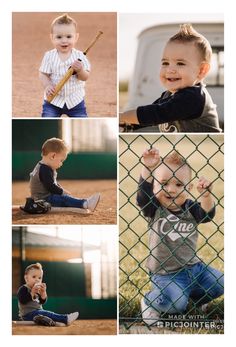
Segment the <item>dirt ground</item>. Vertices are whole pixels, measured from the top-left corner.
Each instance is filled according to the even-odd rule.
[[[116,320],[105,319],[103,320],[79,320],[75,321],[72,325],[63,327],[46,327],[34,325],[30,326],[18,325],[13,322],[12,329],[12,335],[117,335],[117,324]]]
[[[17,225],[34,224],[77,224],[81,225],[86,224],[116,224],[117,216],[117,184],[116,180],[62,180],[59,182],[61,186],[70,191],[72,196],[83,198],[85,198],[97,192],[101,192],[101,199],[96,209],[92,214],[86,215],[74,213],[61,213],[63,214],[49,212],[48,214],[34,215],[27,214],[20,210],[12,212],[12,223]],[[29,196],[29,182],[13,182],[12,191],[12,205],[24,205],[26,197]]]
[[[50,25],[53,19],[63,13],[42,13],[38,12],[32,13],[13,13],[12,20],[13,25],[12,32],[12,53],[13,57],[12,62],[12,71],[13,77],[12,81],[13,95],[12,109],[13,117],[40,117],[41,113],[41,107],[43,100],[43,89],[39,82],[38,71],[42,59],[45,52],[53,48],[50,39]],[[68,13],[78,22],[78,29],[80,36],[76,48],[84,51],[100,30],[103,31],[103,35],[91,49],[88,53],[88,58],[91,63],[91,73],[86,85],[86,103],[88,115],[94,117],[105,117],[116,116],[117,94],[117,34],[116,13],[94,13]]]

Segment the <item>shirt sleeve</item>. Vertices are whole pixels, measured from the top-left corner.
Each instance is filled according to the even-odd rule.
[[[63,188],[58,185],[55,181],[53,175],[53,170],[49,167],[46,165],[40,165],[39,176],[39,178],[42,183],[50,193],[60,195],[64,194],[63,193]]]
[[[23,286],[19,288],[17,295],[18,299],[21,304],[26,304],[31,301],[32,301],[32,297],[30,293],[30,292],[26,286]],[[41,304],[43,304],[47,301],[47,297],[46,299],[42,299],[40,295],[39,296],[39,300]]]
[[[140,176],[139,182],[137,196],[137,204],[141,209],[145,217],[150,217],[151,219],[154,215],[156,210],[159,206],[158,200],[156,198],[153,193],[153,183],[154,182],[150,183],[146,181],[141,177]]]
[[[45,53],[40,66],[39,71],[43,73],[50,74],[52,73],[52,69],[50,59],[50,54],[51,53],[47,52]]]
[[[208,212],[207,212],[203,209],[202,208],[200,203],[191,201],[192,200],[187,200],[186,207],[186,208],[190,210],[191,213],[195,219],[197,223],[206,223],[212,221],[215,215],[215,206]]]
[[[18,299],[21,304],[26,304],[30,301],[32,301],[32,299],[31,295],[26,286],[23,286],[19,288],[17,295]]]
[[[204,108],[205,102],[205,95],[200,86],[195,86],[182,89],[175,93],[165,98],[161,98],[157,100],[151,105],[141,106],[137,108],[137,117],[140,124],[147,125],[156,125],[168,122],[182,120],[193,119],[197,118],[201,116]]]

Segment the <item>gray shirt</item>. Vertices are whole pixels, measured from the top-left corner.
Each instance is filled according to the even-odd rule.
[[[137,108],[137,115],[139,123],[143,126],[158,125],[160,132],[221,132],[219,125],[218,115],[216,110],[216,106],[213,102],[211,97],[204,85],[200,83],[194,86],[181,89],[172,95],[169,91],[165,91],[152,105],[141,106]]]
[[[34,200],[45,199],[50,195],[53,194],[63,195],[63,188],[58,184],[57,179],[57,171],[53,170],[47,165],[40,162],[38,162],[34,169],[30,174],[30,186],[31,196]]]
[[[31,294],[31,289],[26,285],[24,285],[20,287],[17,294],[18,299],[19,317],[22,318],[27,314],[33,311],[43,309],[42,304],[44,304],[46,302],[46,298],[44,301],[40,296],[34,300],[32,299]]]
[[[198,235],[198,224],[211,221],[215,214],[215,207],[207,213],[203,210],[198,202],[187,199],[179,211],[173,212],[162,206],[153,194],[153,182],[150,183],[140,178],[137,200],[138,205],[142,208],[142,212],[148,220],[148,235],[149,255],[147,259],[147,267],[151,273],[164,274],[175,272],[182,268],[192,265],[202,260],[196,254]]]

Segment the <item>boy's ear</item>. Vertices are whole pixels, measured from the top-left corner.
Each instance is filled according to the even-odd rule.
[[[27,275],[24,275],[24,279],[26,283],[27,280]]]
[[[78,41],[79,37],[79,33],[76,33],[76,43]]]
[[[199,78],[200,80],[204,78],[206,76],[210,69],[210,64],[206,62],[202,62],[200,66],[199,73]]]

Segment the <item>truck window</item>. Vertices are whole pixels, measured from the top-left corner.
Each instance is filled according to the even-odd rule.
[[[224,48],[222,47],[212,47],[213,54],[212,56],[211,69],[206,79],[206,82],[207,86],[220,87],[224,86]]]

